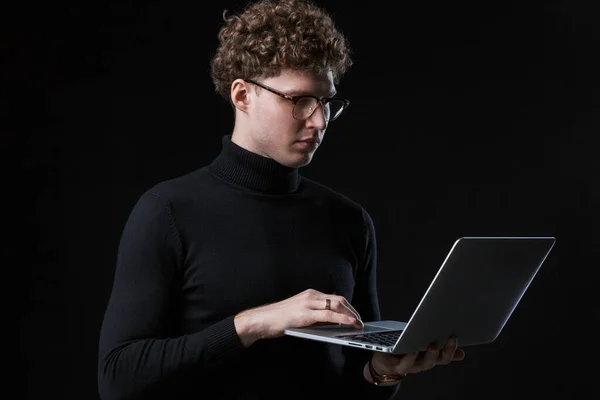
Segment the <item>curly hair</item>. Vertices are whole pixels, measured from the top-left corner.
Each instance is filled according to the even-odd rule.
[[[348,41],[335,25],[332,19],[324,10],[308,0],[260,0],[250,5],[239,15],[227,16],[227,9],[223,14],[224,23],[218,34],[219,44],[217,51],[210,63],[212,80],[215,86],[215,91],[229,101],[231,83],[238,78],[247,79],[277,76],[284,68],[309,73],[321,74],[331,70],[336,84],[352,64]]]

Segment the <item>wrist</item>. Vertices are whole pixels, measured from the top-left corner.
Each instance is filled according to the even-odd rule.
[[[391,374],[381,373],[381,368],[378,370],[373,364],[373,356],[365,366],[364,369],[365,376],[371,379],[366,379],[375,385],[380,386],[392,386],[398,384],[405,378],[406,374]]]
[[[261,338],[260,331],[252,316],[251,312],[245,311],[238,314],[234,317],[234,325],[239,338],[241,342],[244,347],[249,347],[256,341]]]

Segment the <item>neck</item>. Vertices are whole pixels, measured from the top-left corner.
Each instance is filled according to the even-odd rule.
[[[235,142],[230,134],[222,137],[222,151],[210,166],[211,172],[220,178],[253,191],[276,194],[294,193],[298,188],[300,179],[298,168],[291,168],[280,164],[272,159],[252,151]]]
[[[242,133],[236,128],[230,136],[231,142],[242,148],[246,150],[264,157],[269,157],[258,149],[252,142],[252,141],[248,139],[251,135],[246,135]]]

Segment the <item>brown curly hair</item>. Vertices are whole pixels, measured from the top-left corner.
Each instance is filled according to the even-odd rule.
[[[332,19],[327,12],[308,0],[260,0],[252,4],[249,4],[241,14],[227,17],[227,9],[223,14],[224,23],[218,34],[219,44],[217,51],[210,63],[212,80],[215,86],[215,91],[227,100],[230,100],[230,88],[233,81],[238,78],[247,79],[277,76],[284,68],[303,72],[321,74],[331,70],[336,85],[352,63],[348,41],[336,27]]]

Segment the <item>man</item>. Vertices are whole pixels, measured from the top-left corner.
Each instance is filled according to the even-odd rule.
[[[451,339],[445,349],[431,349],[425,353],[395,356],[283,336],[284,329],[322,323],[362,325],[362,319],[380,320],[376,283],[376,243],[373,222],[365,209],[345,196],[300,175],[298,170],[309,163],[323,140],[328,123],[336,119],[350,102],[336,96],[336,85],[351,63],[347,42],[324,11],[305,1],[260,1],[248,6],[242,14],[226,18],[219,35],[220,45],[211,65],[216,90],[232,104],[236,120],[232,134],[222,136],[222,152],[208,165],[186,175],[156,185],[141,196],[132,211],[122,234],[112,292],[101,329],[99,360],[99,391],[102,399],[285,399],[350,395],[371,399],[390,399],[398,392],[403,376],[461,359],[465,355]],[[392,375],[392,381],[379,385],[383,375]]]

